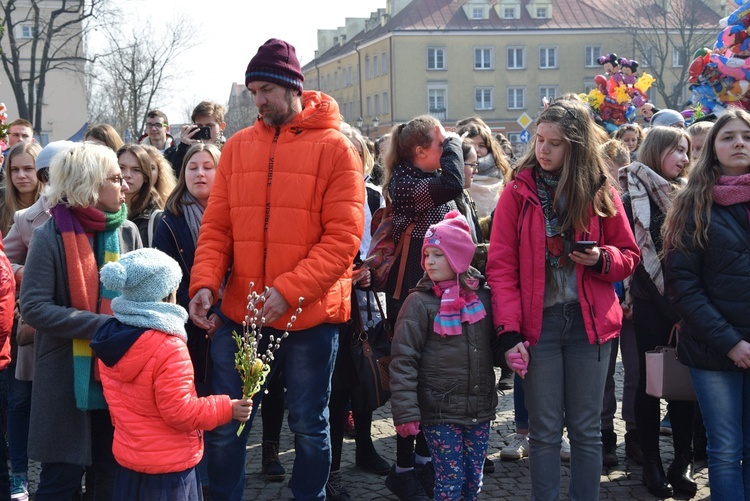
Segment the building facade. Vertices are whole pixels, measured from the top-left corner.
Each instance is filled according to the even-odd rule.
[[[389,0],[386,6],[363,20],[346,19],[346,26],[335,30],[319,31],[316,58],[303,67],[306,87],[322,90],[338,100],[344,120],[354,124],[361,116],[363,132],[374,137],[388,132],[392,125],[426,113],[438,118],[448,127],[467,116],[480,116],[496,132],[504,132],[516,143],[523,128],[517,121],[524,115],[534,118],[542,108],[542,99],[555,97],[565,93],[586,93],[594,87],[594,77],[603,71],[596,59],[609,53],[637,60],[644,44],[635,28],[623,25],[624,4],[608,1],[544,0]],[[656,49],[662,52],[667,68],[663,72],[666,88],[678,90],[687,100],[687,67],[696,48],[670,42],[663,47],[655,40],[657,47],[649,48],[656,64]],[[692,3],[699,15],[700,25],[688,27],[705,37],[718,32],[718,20],[724,7],[691,0],[673,0]],[[653,6],[640,3],[627,16],[648,16]],[[670,0],[659,0],[653,7],[671,16]],[[648,97],[658,107],[664,107],[664,98],[652,90]],[[640,71],[652,73],[647,60],[642,60]],[[674,23],[669,35],[674,38],[681,28]]]

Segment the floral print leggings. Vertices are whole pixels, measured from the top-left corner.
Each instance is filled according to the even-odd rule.
[[[490,422],[469,426],[451,424],[431,425],[422,425],[422,429],[425,435],[430,451],[435,472],[435,481],[434,500],[460,499],[468,501],[477,499],[482,486],[483,466],[488,448],[490,427]]]

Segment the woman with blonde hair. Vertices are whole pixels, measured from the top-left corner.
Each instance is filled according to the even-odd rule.
[[[88,127],[84,134],[84,141],[89,141],[104,145],[116,152],[125,144],[117,132],[110,124],[93,124]]]
[[[28,451],[29,458],[43,463],[36,498],[40,501],[71,499],[81,486],[81,476],[87,464],[95,479],[92,495],[94,499],[111,499],[116,465],[112,452],[113,423],[104,399],[102,387],[93,371],[96,361],[88,345],[96,330],[112,316],[111,300],[118,295],[99,285],[99,270],[105,263],[117,260],[120,255],[142,246],[137,228],[127,220],[127,208],[124,203],[127,184],[122,177],[115,153],[103,145],[84,143],[53,157],[47,194],[52,218],[36,230],[30,244],[21,290],[21,306],[23,319],[37,331],[35,341],[37,356],[32,393]]]
[[[21,142],[13,146],[9,151],[4,163],[5,179],[4,192],[2,200],[2,209],[0,213],[0,230],[3,236],[7,234],[12,224],[16,211],[27,208],[34,204],[41,194],[43,186],[36,176],[35,160],[41,148],[37,143]]]

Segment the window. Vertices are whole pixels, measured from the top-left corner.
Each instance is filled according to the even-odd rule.
[[[482,7],[473,7],[472,9],[472,13],[471,18],[474,19],[484,19],[484,8]]]
[[[520,19],[520,15],[521,9],[520,2],[516,3],[517,2],[502,2],[500,5],[499,3],[497,8],[498,16],[504,19]]]
[[[592,78],[587,78],[589,79],[585,79],[583,83],[584,93],[587,94],[593,90],[596,86]]]
[[[506,19],[514,19],[516,10],[514,7],[505,7],[503,13],[503,17]]]
[[[508,47],[507,50],[508,61],[507,62],[507,69],[525,69],[525,48],[521,47]]]
[[[550,102],[556,97],[557,93],[557,86],[543,86],[539,88],[539,97],[540,99],[539,104],[540,108],[543,108],[543,102],[545,98]]]
[[[331,75],[330,73],[326,75],[326,89],[328,89],[328,90],[332,89]]]
[[[479,87],[475,89],[475,99],[474,110],[492,110],[493,108],[492,100],[493,88],[489,87]]]
[[[337,90],[339,89],[339,75],[338,71],[335,71],[334,74],[334,89]]]
[[[674,47],[672,54],[672,67],[683,67],[685,59],[685,53],[684,48],[678,47]]]
[[[598,67],[598,59],[602,54],[602,46],[585,46],[585,67]]]
[[[507,106],[509,110],[520,109],[525,109],[525,87],[508,87],[508,93]]]
[[[557,68],[557,47],[540,47],[540,62],[539,67],[542,69],[552,69]]]
[[[684,106],[684,104],[687,100],[686,95],[687,87],[679,83],[673,83],[672,86],[672,94],[674,97],[674,101],[680,106]]]
[[[384,75],[388,74],[388,68],[386,52],[385,51],[381,53],[381,74]]]
[[[378,63],[378,56],[374,54],[373,59],[373,76],[375,77],[379,76],[379,71],[380,69]]]
[[[536,9],[536,13],[535,17],[539,19],[544,19],[548,18],[548,11],[547,7],[537,7]]]
[[[446,70],[445,57],[445,48],[428,48],[428,59],[427,70]]]
[[[367,96],[366,99],[366,116],[372,116],[372,103],[371,96]]]
[[[380,109],[380,94],[376,94],[372,97],[374,97],[374,115],[376,115],[376,116],[381,114]]]
[[[428,113],[439,120],[445,120],[447,113],[446,107],[447,101],[447,87],[434,87],[432,88],[428,88]]]
[[[492,61],[492,55],[493,51],[492,48],[474,48],[474,70],[485,70],[492,69],[493,66]]]
[[[370,79],[370,59],[369,55],[365,55],[365,78],[366,80]]]
[[[382,96],[382,110],[383,114],[388,114],[389,112],[389,108],[388,93],[383,91]]]
[[[29,24],[23,24],[17,27],[17,37],[21,39],[31,39],[35,38],[36,32],[33,25]]]

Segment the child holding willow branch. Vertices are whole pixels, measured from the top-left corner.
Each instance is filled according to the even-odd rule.
[[[193,369],[186,343],[185,323],[188,313],[176,303],[176,289],[181,279],[181,269],[175,260],[156,249],[144,248],[123,255],[119,261],[106,264],[100,272],[102,285],[108,290],[122,292],[112,303],[114,318],[101,325],[90,345],[97,355],[104,391],[114,425],[113,453],[119,465],[115,481],[115,500],[150,499],[199,499],[200,483],[195,467],[203,455],[203,436],[201,430],[209,430],[233,420],[248,421],[253,405],[248,399],[232,399],[227,395],[196,396]]]

